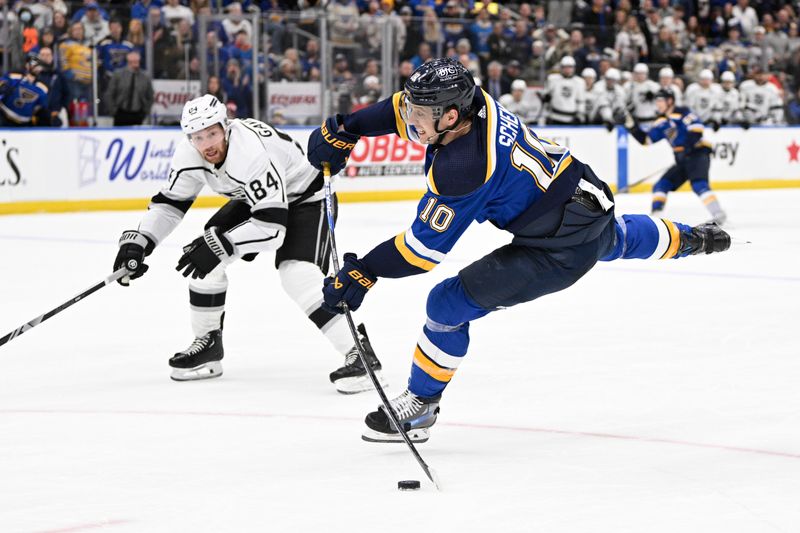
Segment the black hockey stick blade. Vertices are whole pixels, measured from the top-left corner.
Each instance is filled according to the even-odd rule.
[[[102,281],[94,285],[55,308],[27,322],[9,333],[0,339],[0,347],[22,334],[73,305],[107,285],[116,281],[128,274],[127,269],[121,268],[108,276]]]
[[[441,485],[437,474],[423,459],[403,428],[385,393],[367,359],[348,306],[343,302],[342,307],[361,362],[368,374],[395,429],[401,437],[428,478],[439,491],[441,491]],[[340,269],[335,238],[335,223],[333,215],[333,201],[332,197],[330,168],[328,164],[323,163],[324,187],[329,236],[331,243],[331,253],[334,269],[337,273]]]

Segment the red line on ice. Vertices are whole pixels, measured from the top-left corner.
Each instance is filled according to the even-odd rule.
[[[445,426],[478,429],[551,434],[579,437],[599,438],[628,441],[633,441],[675,445],[700,448],[716,449],[737,452],[800,459],[800,453],[784,452],[719,444],[695,442],[682,440],[584,431],[564,430],[549,428],[525,427],[468,423],[446,422],[439,425]],[[277,418],[332,421],[338,420],[349,421],[361,420],[360,418],[348,417],[304,415],[292,415],[268,413],[180,411],[99,410],[62,410],[54,409],[50,410],[24,409],[0,409],[0,414],[78,414],[101,415],[193,416],[256,418]]]

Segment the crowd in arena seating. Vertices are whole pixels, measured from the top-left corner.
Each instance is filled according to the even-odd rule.
[[[800,35],[798,31],[799,1],[773,0],[541,0],[517,3],[464,0],[243,0],[151,0],[67,3],[63,0],[0,0],[0,12],[7,8],[8,16],[0,17],[0,57],[9,68],[0,81],[0,96],[4,103],[16,86],[25,81],[47,93],[30,120],[0,102],[3,124],[61,125],[67,109],[74,125],[81,104],[92,97],[92,48],[97,49],[97,93],[102,113],[113,116],[117,124],[142,123],[152,102],[151,72],[154,79],[201,79],[200,41],[205,42],[208,86],[204,88],[227,103],[232,117],[252,115],[253,81],[319,81],[323,78],[320,54],[320,17],[328,17],[327,34],[332,46],[329,86],[335,111],[346,112],[371,104],[384,94],[382,68],[392,68],[397,90],[417,66],[439,55],[457,56],[486,90],[532,122],[549,122],[555,112],[554,92],[565,78],[576,77],[584,82],[584,97],[570,123],[619,123],[620,115],[633,110],[633,85],[642,74],[690,101],[689,85],[697,84],[717,95],[739,87],[740,114],[728,124],[800,124]],[[781,110],[759,115],[748,100],[768,93],[744,90],[753,85],[774,87]],[[260,34],[266,37],[254,54],[252,13],[259,13]],[[206,35],[200,35],[199,15],[220,14],[225,18],[207,25]],[[391,65],[382,65],[387,25],[394,59]],[[152,65],[147,65],[146,43],[152,39]],[[281,114],[268,114],[279,123]],[[605,104],[612,113],[598,111]]]

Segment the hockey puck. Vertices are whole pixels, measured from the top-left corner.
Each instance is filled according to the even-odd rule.
[[[419,490],[421,485],[419,480],[403,480],[398,482],[398,489],[402,491]]]

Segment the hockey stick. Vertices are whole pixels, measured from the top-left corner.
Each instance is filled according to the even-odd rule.
[[[640,179],[616,191],[616,194],[626,193],[635,187],[648,181],[654,177],[664,173],[673,165],[670,165],[651,173]]]
[[[17,328],[0,339],[0,346],[1,346],[57,314],[109,284],[120,279],[129,273],[126,268],[121,268],[105,278],[104,280],[92,286],[59,306],[39,316]]]
[[[441,490],[438,478],[434,470],[427,465],[402,427],[398,418],[391,406],[387,397],[366,357],[354,324],[350,310],[346,303],[342,302],[342,307],[361,362],[369,376],[396,431],[400,434],[416,460],[425,473],[429,480],[433,483],[437,490]],[[333,213],[333,201],[331,189],[331,180],[330,167],[328,163],[323,163],[324,187],[329,236],[331,243],[331,252],[334,268],[337,273],[340,269],[335,238],[335,223]]]

